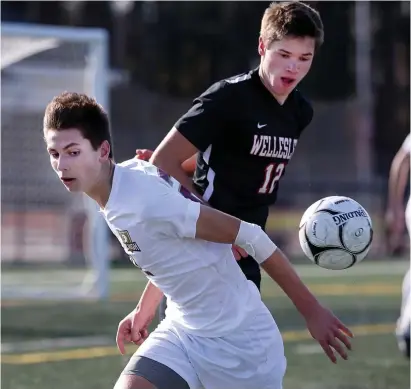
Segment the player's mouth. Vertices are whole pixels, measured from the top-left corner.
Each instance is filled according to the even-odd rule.
[[[70,178],[62,177],[60,178],[64,185],[69,186],[75,181],[75,178]]]
[[[284,86],[289,87],[293,85],[294,84],[296,80],[293,78],[285,77],[281,77],[281,80]]]

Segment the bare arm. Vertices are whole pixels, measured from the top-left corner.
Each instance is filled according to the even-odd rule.
[[[307,318],[315,312],[315,309],[318,307],[319,303],[313,294],[309,290],[297,274],[287,258],[278,247],[277,250],[265,261],[260,265],[264,270],[281,288],[290,299],[303,317]]]
[[[301,280],[293,268],[286,256],[278,248],[260,264],[267,273],[283,290],[292,301],[300,313],[304,316],[309,315],[313,308],[317,306],[318,302]],[[221,243],[236,243],[240,228],[241,220],[214,209],[205,206],[201,206],[200,211],[200,215],[197,221],[196,232],[196,238]]]
[[[125,342],[132,342],[138,345],[142,344],[149,335],[148,328],[155,315],[156,310],[161,300],[163,293],[153,284],[149,281],[144,291],[136,308],[122,320],[120,322],[117,330],[116,339],[117,346],[121,354],[125,355]]]
[[[388,195],[388,206],[389,210],[395,213],[398,212],[402,212],[405,191],[409,177],[410,167],[410,154],[405,150],[401,148],[397,153],[392,162],[390,172],[389,178]]]
[[[186,161],[194,156],[199,150],[183,136],[179,132],[175,127],[173,127],[154,152],[150,160],[151,163],[160,168],[168,174],[176,179],[180,184],[198,197],[202,198],[195,189],[191,178],[187,174],[183,166]]]
[[[197,220],[195,238],[218,243],[234,243],[239,231],[241,220],[218,210],[206,206],[200,205],[200,214]]]
[[[153,318],[160,302],[163,296],[163,292],[159,289],[153,284],[149,281],[146,286],[136,308],[136,310],[144,314],[149,317]]]
[[[393,160],[391,166],[388,183],[388,196],[387,207],[385,217],[387,247],[389,254],[395,254],[397,250],[403,248],[403,234],[405,226],[404,196],[407,183],[409,177],[410,165],[410,157],[407,137],[402,146],[398,151]]]
[[[345,359],[349,358],[342,344],[351,350],[351,345],[346,335],[353,336],[349,329],[327,309],[323,307],[305,285],[293,268],[286,256],[271,242],[266,234],[256,226],[243,222],[238,219],[208,207],[201,205],[200,212],[196,226],[196,238],[221,243],[235,243],[247,250],[251,245],[255,253],[254,257],[260,265],[267,273],[272,280],[276,282],[290,299],[304,318],[311,336],[318,341],[326,354],[333,363],[337,362],[333,349]]]

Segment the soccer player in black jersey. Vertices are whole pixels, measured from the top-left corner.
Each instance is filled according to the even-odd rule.
[[[296,88],[309,71],[316,52],[323,42],[323,26],[319,13],[304,3],[294,2],[272,3],[266,10],[262,18],[258,49],[261,60],[258,68],[217,82],[195,99],[189,111],[180,118],[151,156],[151,162],[178,180],[185,187],[206,201],[210,206],[252,223],[259,224],[264,230],[269,211],[269,206],[275,204],[279,183],[294,152],[301,134],[313,118],[313,110],[310,104]],[[259,265],[249,256],[238,260],[239,265],[248,279],[252,281],[260,288],[261,276]],[[197,154],[193,177],[189,177],[184,166]],[[145,159],[152,153],[147,150],[136,150],[137,157]]]

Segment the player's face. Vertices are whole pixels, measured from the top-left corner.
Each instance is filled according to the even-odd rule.
[[[306,75],[310,69],[314,55],[315,47],[315,40],[309,37],[297,38],[288,37],[281,40],[272,42],[267,48],[260,37],[258,50],[261,57],[260,70],[265,85],[276,97],[280,97],[286,98],[291,92]]]
[[[101,148],[94,150],[89,140],[84,138],[81,132],[76,129],[58,130],[48,130],[44,133],[51,164],[61,181],[70,192],[88,192],[98,182],[101,170],[102,162],[102,154],[104,154]]]

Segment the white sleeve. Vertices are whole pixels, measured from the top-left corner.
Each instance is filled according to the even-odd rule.
[[[402,150],[409,154],[411,153],[411,138],[410,133],[405,139],[401,147]]]
[[[195,238],[197,221],[200,213],[200,203],[192,201],[186,198],[176,190],[165,183],[160,182],[147,207],[144,213],[144,221],[152,233],[170,237],[187,238]]]

